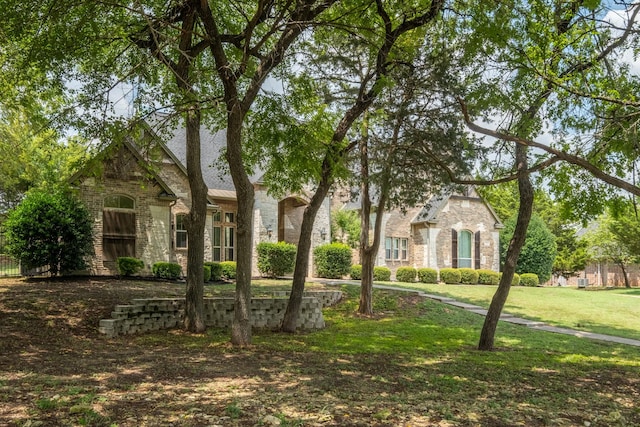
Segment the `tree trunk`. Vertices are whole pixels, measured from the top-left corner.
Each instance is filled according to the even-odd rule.
[[[625,288],[631,288],[630,282],[628,276],[628,274],[626,270],[623,262],[622,261],[619,265],[623,274],[623,276],[625,284]]]
[[[237,205],[236,264],[237,268],[236,277],[236,288],[234,304],[234,316],[231,331],[231,343],[239,346],[250,345],[252,341],[251,320],[251,281],[252,263],[254,188],[245,170],[242,155],[241,136],[243,115],[239,108],[236,104],[231,110],[228,116],[227,141],[227,150],[226,154],[230,170],[236,191]]]
[[[520,252],[525,242],[528,225],[532,214],[534,195],[533,187],[530,181],[529,175],[525,172],[527,168],[527,148],[517,144],[516,153],[517,170],[522,173],[518,178],[520,201],[518,215],[513,237],[509,244],[502,276],[497,290],[493,297],[484,322],[478,347],[479,350],[489,351],[493,349],[496,329],[503,308],[508,296]]]
[[[203,313],[203,297],[204,277],[203,273],[204,253],[204,236],[207,208],[207,188],[202,175],[200,149],[200,112],[198,107],[193,107],[186,112],[186,147],[188,179],[191,196],[191,205],[186,224],[188,239],[187,270],[186,299],[184,326],[187,331],[201,333],[206,329]]]
[[[323,165],[323,176],[309,204],[304,210],[300,236],[298,243],[291,293],[284,316],[281,328],[283,332],[293,333],[296,331],[305,284],[309,266],[309,259],[311,247],[311,240],[313,228],[316,216],[331,186],[331,179],[332,173],[326,168],[330,168],[328,160],[325,158]]]

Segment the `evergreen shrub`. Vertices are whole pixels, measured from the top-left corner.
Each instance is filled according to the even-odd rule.
[[[152,267],[152,274],[156,277],[166,279],[175,280],[181,277],[182,273],[182,266],[176,263],[164,262],[155,262]]]
[[[358,264],[354,265],[353,264],[350,271],[350,275],[351,279],[356,280],[361,280],[362,278],[362,265]]]
[[[527,286],[534,287],[539,285],[539,280],[538,275],[537,275],[533,273],[524,273],[520,275],[520,284],[523,286]]]
[[[391,279],[391,271],[388,267],[382,266],[375,266],[374,269],[373,274],[375,282],[376,281],[390,281]]]
[[[317,270],[316,273],[318,277],[336,279],[341,278],[350,273],[352,255],[351,248],[347,245],[340,243],[331,243],[318,246],[315,248],[313,253]]]
[[[235,261],[224,261],[220,263],[221,271],[221,277],[226,280],[235,280],[236,277],[237,265]]]
[[[446,284],[459,284],[461,281],[461,274],[458,269],[450,268],[441,268],[440,271],[440,280]]]
[[[263,277],[270,277],[274,278],[283,276],[294,271],[295,262],[297,249],[295,245],[284,242],[273,243],[269,242],[262,242],[257,245],[258,260],[257,267]]]
[[[460,268],[459,271],[461,275],[461,279],[460,282],[464,284],[478,284],[479,274],[477,270],[470,268]]]
[[[478,279],[478,283],[486,285],[498,285],[500,280],[500,274],[492,270],[486,269],[477,270],[479,275]]]
[[[222,278],[222,267],[219,262],[205,262],[204,265],[209,267],[210,269],[210,281],[220,281]]]
[[[137,273],[144,268],[144,263],[142,260],[132,257],[118,257],[116,263],[119,274],[123,276],[131,276]]]
[[[416,281],[417,271],[414,267],[399,267],[396,271],[396,281],[401,282],[409,283],[413,283]]]
[[[210,281],[211,277],[211,268],[210,266],[204,265],[203,268],[203,280],[205,283]]]
[[[430,268],[421,268],[417,270],[417,274],[420,282],[422,283],[437,284],[438,282],[438,274],[437,270]]]

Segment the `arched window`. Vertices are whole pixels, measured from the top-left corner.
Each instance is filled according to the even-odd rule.
[[[467,230],[463,230],[459,232],[458,241],[458,268],[472,268],[472,233]]]
[[[105,197],[104,202],[104,208],[130,209],[134,209],[135,205],[133,199],[127,196],[121,195],[111,195]]]
[[[135,206],[134,199],[123,195],[109,195],[104,198],[103,205],[103,253],[104,261],[116,261],[118,257],[135,257],[136,237],[136,218],[134,208]]]

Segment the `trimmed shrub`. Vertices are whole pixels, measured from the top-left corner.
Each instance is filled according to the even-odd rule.
[[[520,284],[520,280],[521,280],[520,276],[518,273],[514,273],[514,275],[512,279],[511,285],[513,286],[517,286]]]
[[[388,267],[380,266],[375,266],[374,269],[373,274],[375,282],[376,281],[390,281],[391,277],[391,271]]]
[[[477,270],[470,268],[460,268],[459,271],[461,275],[461,279],[460,282],[464,284],[478,284],[479,274]]]
[[[350,275],[351,279],[356,280],[361,280],[362,278],[362,265],[357,264],[359,265],[352,265],[351,268]]]
[[[440,280],[446,284],[459,284],[461,281],[461,274],[458,269],[450,268],[441,268],[440,271]]]
[[[416,281],[417,271],[414,267],[399,267],[396,271],[396,281],[401,282],[409,283],[413,283]]]
[[[179,264],[175,263],[165,262],[155,262],[152,267],[152,272],[155,277],[173,280],[180,278],[182,274],[182,268]]]
[[[120,275],[127,276],[131,276],[137,273],[144,268],[144,263],[142,260],[132,257],[118,257],[116,262],[118,271]]]
[[[230,280],[234,280],[236,277],[237,266],[235,261],[224,261],[220,263],[221,271],[221,276],[223,279]]]
[[[539,280],[538,275],[537,275],[533,273],[524,273],[520,275],[520,281],[521,285],[526,286],[534,287],[539,285]]]
[[[89,212],[82,202],[69,192],[49,190],[30,191],[16,208],[10,211],[3,224],[6,240],[5,251],[10,255],[21,262],[21,266],[28,269],[47,266],[51,275],[68,274],[86,268],[86,260],[93,252],[92,220]]]
[[[492,270],[484,269],[480,269],[478,272],[478,283],[486,285],[498,285],[500,280],[500,274]]]
[[[323,244],[315,248],[313,252],[317,270],[316,273],[318,277],[337,279],[342,277],[350,273],[352,255],[351,248],[347,245],[339,243]]]
[[[423,283],[435,284],[438,283],[438,274],[437,270],[430,268],[421,268],[417,270],[417,274],[420,282]]]
[[[204,265],[209,267],[210,269],[210,280],[213,281],[220,281],[222,278],[222,267],[219,262],[205,262]]]
[[[262,242],[257,245],[258,260],[257,265],[258,269],[263,277],[280,277],[285,275],[294,271],[295,262],[297,249],[295,245],[284,242],[273,243],[267,242]]]
[[[203,268],[204,277],[203,281],[206,282],[210,281],[211,277],[211,267],[204,265]]]

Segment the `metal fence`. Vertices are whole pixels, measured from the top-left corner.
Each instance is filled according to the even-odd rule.
[[[10,256],[5,253],[5,238],[4,234],[0,231],[0,277],[15,276],[20,276],[20,267],[19,262],[14,259]]]

